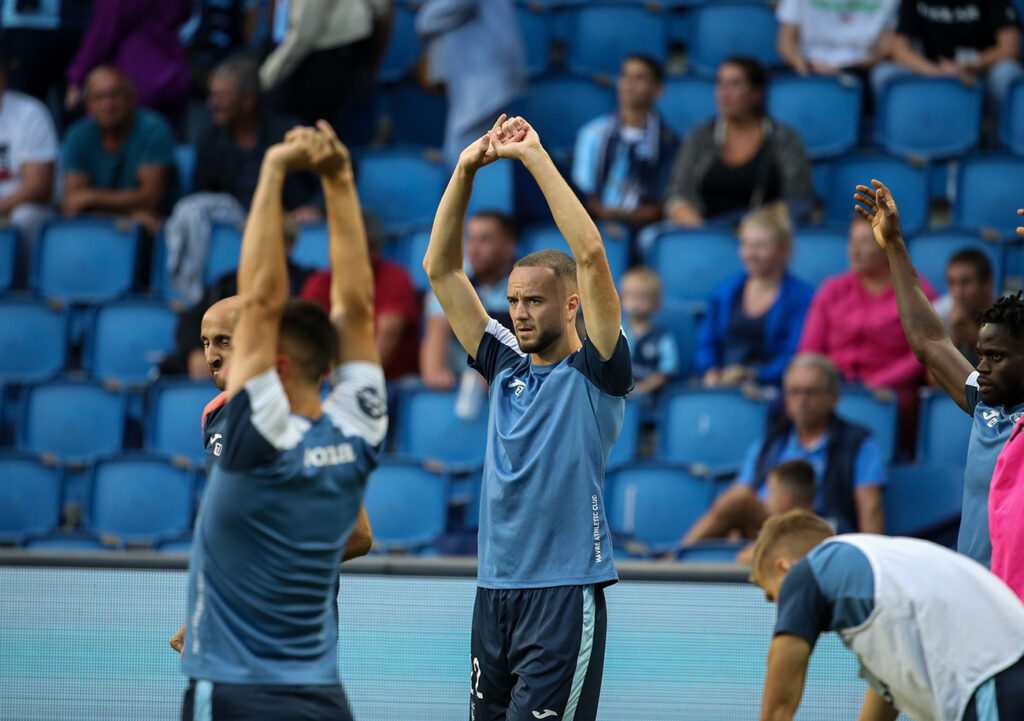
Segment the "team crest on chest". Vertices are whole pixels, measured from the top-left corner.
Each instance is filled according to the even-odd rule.
[[[523,391],[526,387],[527,383],[519,379],[514,379],[509,382],[508,387],[513,388],[516,396],[520,396]]]

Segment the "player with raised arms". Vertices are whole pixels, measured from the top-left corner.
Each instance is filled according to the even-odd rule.
[[[602,587],[617,581],[603,499],[603,480],[609,453],[621,429],[625,396],[633,385],[629,349],[621,328],[620,304],[599,231],[549,157],[534,128],[521,118],[501,116],[490,131],[463,151],[437,211],[423,267],[461,345],[471,356],[470,364],[489,381],[488,439],[481,493],[477,589],[471,634],[471,720],[480,721],[553,719],[593,721],[598,711],[607,619]],[[515,336],[488,316],[463,269],[463,226],[476,171],[501,157],[522,162],[538,184],[571,251],[543,250],[519,259],[508,278],[508,300]],[[581,342],[574,323],[580,306],[586,315],[587,337]]]

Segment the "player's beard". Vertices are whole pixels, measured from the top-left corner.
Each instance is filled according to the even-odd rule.
[[[537,327],[534,336],[526,342],[517,336],[521,352],[532,354],[542,353],[561,338],[563,332],[563,328],[553,327]]]

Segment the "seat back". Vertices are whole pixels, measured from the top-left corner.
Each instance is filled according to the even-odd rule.
[[[138,226],[124,226],[113,220],[94,219],[53,220],[44,226],[36,243],[30,278],[30,288],[38,294],[64,302],[91,303],[113,300],[129,292],[134,281],[136,260],[139,240]]]
[[[853,149],[858,142],[862,92],[859,80],[843,75],[841,79],[813,76],[809,77],[781,77],[772,80],[768,88],[767,107],[769,116],[795,129],[801,137],[808,155],[812,159],[838,156]]]
[[[123,394],[105,389],[99,382],[59,380],[24,388],[21,400],[20,444],[23,449],[36,453],[52,454],[66,460],[87,461],[119,451],[123,443],[125,423],[125,398]]]
[[[699,464],[717,472],[736,471],[742,463],[747,445],[764,432],[769,410],[764,402],[750,399],[738,390],[695,390],[683,389],[671,392],[662,402],[662,418],[659,456],[663,459],[688,464]]]
[[[878,104],[875,119],[876,143],[888,152],[907,157],[919,157],[927,160],[961,155],[977,146],[980,130],[982,96],[979,88],[966,86],[957,79],[910,77],[893,79],[886,87]]]
[[[18,542],[29,534],[49,532],[58,526],[60,513],[62,473],[58,466],[45,464],[39,459],[31,455],[5,452],[0,455],[0,541],[11,540]]]
[[[384,461],[370,476],[364,500],[364,504],[373,529],[374,544],[386,550],[397,549],[411,549],[429,545],[443,534],[447,523],[448,477],[428,470],[417,464]]]
[[[40,381],[50,378],[61,372],[65,365],[67,352],[68,317],[66,313],[38,300],[27,298],[0,298],[0,381],[18,383]]]
[[[202,413],[205,407],[218,393],[216,387],[209,381],[191,381],[172,379],[162,379],[152,386],[146,418],[146,448],[155,453],[185,457],[196,463],[202,463],[205,458],[201,429]]]
[[[162,457],[141,455],[127,455],[99,461],[94,470],[88,526],[95,533],[115,536],[127,543],[145,543],[151,545],[161,538],[179,535],[187,531],[192,524],[193,496],[194,487],[191,473]]]
[[[178,324],[178,315],[163,303],[145,300],[132,300],[112,303],[96,309],[86,339],[82,365],[90,374],[103,380],[111,380],[126,384],[141,384],[146,382],[157,365],[176,348],[175,332]]]
[[[435,459],[447,464],[478,464],[483,462],[486,450],[488,411],[486,390],[476,418],[467,421],[455,416],[457,392],[443,392],[424,389],[417,389],[403,392],[400,399],[399,425],[396,439],[398,452],[411,457]]]

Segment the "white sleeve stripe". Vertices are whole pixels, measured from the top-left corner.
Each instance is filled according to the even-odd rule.
[[[965,384],[967,386],[978,388],[978,379],[980,375],[977,371],[973,371],[968,377]]]
[[[388,427],[386,382],[381,365],[363,361],[354,361],[338,366],[332,374],[333,390],[322,406],[335,427],[345,435],[363,438],[370,446],[377,446],[384,441]]]
[[[249,395],[252,424],[264,439],[277,450],[285,450],[293,448],[300,442],[301,436],[290,422],[290,408],[288,399],[275,369],[271,368],[263,373],[252,378],[244,386]]]
[[[489,321],[484,331],[509,348],[513,350],[521,357],[525,357],[527,355],[521,351],[517,340],[513,333],[492,317]]]

